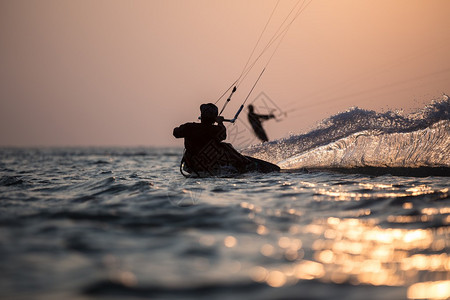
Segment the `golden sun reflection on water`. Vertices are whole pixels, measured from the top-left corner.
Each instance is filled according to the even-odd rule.
[[[450,269],[450,257],[444,253],[439,255],[425,254],[411,255],[411,252],[418,252],[430,249],[442,249],[442,240],[433,238],[433,233],[431,229],[384,229],[376,225],[371,221],[363,221],[356,219],[347,219],[329,218],[324,221],[320,221],[313,225],[308,226],[306,230],[315,234],[319,233],[322,238],[317,239],[312,246],[315,251],[314,258],[325,266],[328,272],[325,278],[336,283],[335,278],[357,284],[400,286],[407,284],[411,279],[420,277],[419,271],[427,271],[439,273],[443,276],[447,276]],[[335,239],[326,239],[327,235],[335,236]],[[322,232],[317,232],[320,227]]]
[[[402,191],[398,188],[392,185],[359,183],[360,186],[368,192],[352,192],[344,190],[340,186],[331,188],[326,185],[314,189],[316,194],[315,199],[320,200],[320,196],[327,196],[332,197],[334,201],[357,201],[370,198],[386,198],[407,197],[431,194],[439,193],[446,197],[450,189],[446,188],[439,190],[433,190],[430,186],[424,185],[415,186]],[[375,197],[371,190],[378,190]],[[413,205],[409,203],[408,205]]]
[[[297,238],[282,236],[275,245],[265,244],[259,252],[263,255],[269,257],[275,257],[278,252],[290,253],[292,264],[271,269],[257,267],[252,270],[251,276],[254,281],[263,282],[272,287],[280,287],[285,285],[294,284],[300,280],[319,280],[323,282],[332,282],[337,284],[348,283],[353,285],[394,286],[407,286],[408,299],[446,299],[450,297],[450,255],[446,253],[433,254],[433,251],[441,251],[448,246],[448,236],[450,228],[444,227],[433,229],[382,228],[373,220],[362,220],[354,218],[343,219],[332,217],[324,219],[319,219],[302,229],[297,228],[292,232],[300,232],[314,236],[311,246],[313,253],[312,259],[304,258],[303,241]],[[292,253],[301,253],[298,257]]]
[[[316,280],[327,283],[359,285],[404,287],[409,299],[450,299],[450,255],[446,251],[450,246],[449,234],[450,230],[450,207],[427,207],[428,199],[440,200],[448,198],[448,188],[434,189],[427,185],[417,185],[407,189],[391,184],[375,184],[361,183],[356,191],[347,190],[346,186],[331,186],[325,183],[319,184],[309,184],[301,181],[301,188],[309,188],[313,193],[313,200],[328,202],[394,199],[395,212],[400,214],[383,215],[381,220],[376,216],[380,207],[370,208],[364,207],[346,211],[338,217],[313,218],[308,225],[294,224],[288,228],[285,235],[260,246],[259,253],[269,261],[280,262],[271,266],[258,266],[250,270],[250,275],[253,280],[275,288],[294,284],[302,280]],[[256,232],[259,236],[270,236],[277,234],[265,220],[257,215],[264,213],[270,216],[286,216],[308,218],[307,214],[301,209],[288,206],[285,210],[277,209],[263,210],[262,208],[243,201],[241,207],[249,210],[249,217],[258,224]],[[417,201],[415,197],[420,195],[433,196],[422,201]]]
[[[450,296],[450,280],[445,280],[447,281],[423,282],[422,282],[411,285],[408,289],[407,295],[408,299],[448,299]]]

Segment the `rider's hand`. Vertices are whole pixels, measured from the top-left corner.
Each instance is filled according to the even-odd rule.
[[[275,115],[274,114],[270,114],[269,118],[270,117],[271,118],[275,118]]]
[[[220,124],[223,123],[224,119],[224,117],[223,116],[219,116],[216,118],[216,122]]]

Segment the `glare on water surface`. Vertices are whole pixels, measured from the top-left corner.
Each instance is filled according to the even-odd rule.
[[[414,203],[408,201],[408,197],[438,193],[438,198],[448,198],[448,189],[434,190],[425,185],[415,186],[402,191],[394,186],[387,184],[360,184],[363,191],[348,191],[344,188],[304,183],[303,186],[314,189],[316,201],[359,201],[369,198],[380,198],[395,197],[402,200],[399,205],[400,214],[386,216],[386,221],[391,225],[381,224],[380,218],[371,217],[371,209],[359,209],[356,217],[333,217],[315,218],[307,226],[291,225],[287,235],[279,237],[277,241],[260,246],[260,254],[266,257],[280,257],[289,262],[270,267],[260,265],[250,270],[250,277],[256,282],[265,283],[272,287],[280,287],[294,284],[302,280],[317,280],[334,284],[348,283],[352,285],[389,286],[407,287],[407,299],[448,299],[450,295],[450,255],[444,251],[449,246],[448,237],[450,231],[449,220],[450,207],[430,207],[416,208]],[[243,201],[240,206],[252,210],[251,217],[255,218],[254,213],[261,212],[261,208]],[[269,228],[260,223],[256,234],[265,235],[269,234]],[[431,227],[434,217],[440,217],[444,226]],[[303,216],[303,211],[290,208],[285,211],[298,216]],[[305,252],[309,248],[313,253],[307,258]],[[377,189],[375,194],[364,191]],[[415,224],[429,224],[426,226],[413,226]],[[297,185],[293,190],[299,190]]]
[[[64,155],[53,155],[47,164],[38,159],[42,154],[31,152],[28,162],[20,157],[15,164],[25,164],[26,175],[4,179],[3,196],[10,200],[3,202],[2,239],[1,247],[5,277],[0,288],[8,299],[15,297],[20,287],[36,287],[33,293],[43,291],[42,299],[77,298],[72,295],[106,298],[120,290],[125,298],[142,298],[154,293],[156,298],[177,299],[186,294],[192,299],[198,299],[207,289],[213,299],[257,299],[262,294],[267,295],[266,299],[295,298],[299,295],[316,299],[360,299],[358,295],[367,295],[367,299],[446,299],[450,297],[450,204],[448,179],[435,177],[420,178],[388,176],[372,177],[359,174],[346,175],[322,172],[302,173],[255,174],[226,178],[186,179],[175,173],[179,156],[170,154],[163,175],[150,173],[147,160],[158,166],[160,156],[124,154],[120,151],[113,158],[108,154]],[[62,167],[65,175],[74,172],[69,179],[54,177],[53,171]],[[69,281],[72,285],[63,298],[54,287],[64,286]],[[225,286],[231,293],[221,298]],[[50,175],[39,175],[42,168]]]

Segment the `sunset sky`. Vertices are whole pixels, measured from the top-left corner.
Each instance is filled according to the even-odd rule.
[[[277,0],[177,0],[129,1],[101,0],[0,0],[0,146],[182,146],[182,141],[172,137],[172,129],[182,123],[196,121],[201,103],[214,102],[239,76],[276,4]],[[314,0],[292,24],[252,95],[249,103],[262,92],[284,110],[290,111],[283,121],[266,123],[267,134],[273,139],[307,131],[323,119],[353,106],[379,111],[402,109],[406,112],[422,107],[450,90],[450,0]],[[271,48],[261,58],[240,86],[224,113],[224,117],[232,117],[241,104],[272,53]],[[260,53],[298,0],[281,0],[255,53]],[[241,116],[241,121],[246,121],[245,111]]]

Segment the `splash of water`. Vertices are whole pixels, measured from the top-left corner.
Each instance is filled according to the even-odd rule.
[[[245,154],[276,163],[281,167],[287,169],[294,169],[306,167],[325,167],[342,168],[365,167],[450,167],[448,156],[450,152],[450,99],[445,95],[441,100],[435,100],[423,108],[406,116],[390,111],[382,113],[357,108],[353,108],[324,120],[317,128],[307,133],[251,147],[245,150]]]

